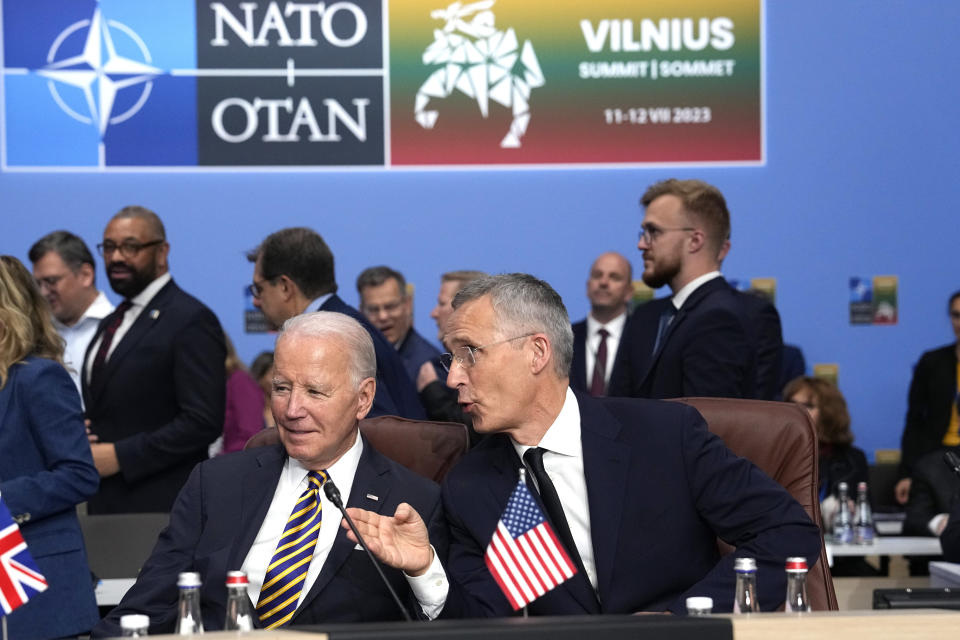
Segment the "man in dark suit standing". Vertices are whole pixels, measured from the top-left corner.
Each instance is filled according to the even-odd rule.
[[[223,333],[217,318],[206,306],[177,287],[168,270],[169,247],[161,219],[144,207],[128,206],[116,214],[108,224],[99,248],[112,289],[124,298],[115,311],[102,320],[84,358],[82,381],[93,459],[102,479],[98,493],[88,502],[88,513],[167,512],[194,465],[207,458],[207,447],[223,432],[226,352]]]
[[[587,318],[572,325],[574,341],[573,346],[573,357],[570,375],[570,386],[576,390],[587,392],[594,396],[605,396],[627,318],[627,305],[633,293],[631,265],[625,257],[615,252],[608,252],[599,256],[592,265],[587,282],[587,296],[590,302],[590,312]]]
[[[248,253],[248,260],[254,263],[253,283],[250,288],[255,306],[261,310],[272,325],[278,328],[288,319],[305,312],[321,310],[343,313],[356,319],[371,335],[377,355],[377,386],[371,416],[396,415],[413,419],[423,419],[424,413],[415,389],[396,350],[378,330],[361,314],[338,297],[333,254],[321,236],[310,228],[299,227],[282,229],[270,235],[254,250]]]
[[[748,461],[732,454],[720,439],[710,433],[698,412],[687,405],[647,400],[591,397],[568,388],[573,333],[561,298],[549,285],[526,274],[509,274],[476,280],[458,293],[444,342],[450,347],[448,385],[458,389],[460,402],[478,431],[489,436],[469,452],[448,475],[443,486],[443,501],[451,535],[447,572],[452,580],[443,616],[503,616],[512,609],[485,563],[485,551],[524,466],[565,549],[578,567],[578,574],[527,606],[530,615],[569,615],[590,613],[685,612],[686,596],[712,596],[715,611],[731,611],[735,589],[734,557],[754,557],[758,563],[758,599],[764,610],[775,610],[783,600],[785,589],[784,558],[798,554],[816,563],[820,547],[820,531],[786,491]],[[372,550],[392,559],[404,545],[396,540],[417,540],[409,546],[423,549],[427,529],[410,517],[396,518],[356,512]],[[408,571],[426,567],[430,555],[409,553]],[[717,536],[736,548],[721,559],[716,543]]]
[[[358,277],[356,284],[361,303],[360,309],[366,317],[396,349],[404,363],[408,376],[412,381],[416,379],[420,369],[424,364],[438,357],[440,352],[413,328],[413,298],[409,295],[405,278],[401,273],[386,266],[377,266],[365,269]]]
[[[639,307],[629,323],[628,348],[622,349],[609,395],[655,398],[690,396],[742,397],[772,397],[779,372],[780,335],[779,318],[771,304],[734,291],[721,275],[720,266],[730,247],[730,216],[723,195],[714,187],[701,181],[668,179],[650,186],[640,201],[646,209],[638,246],[643,253],[643,281],[654,289],[668,284],[674,295]],[[763,353],[773,355],[775,362],[760,361]]]
[[[169,526],[164,530],[136,582],[117,607],[94,629],[94,637],[117,636],[120,615],[137,612],[150,616],[150,633],[175,633],[178,573],[199,571],[201,616],[206,631],[221,629],[226,615],[226,573],[239,568],[247,574],[255,627],[269,628],[336,622],[394,620],[403,617],[364,552],[347,539],[337,507],[327,499],[322,485],[333,482],[351,506],[402,515],[411,505],[428,520],[436,553],[428,544],[417,551],[427,558],[424,572],[406,575],[387,568],[386,577],[412,612],[435,618],[448,589],[439,558],[445,554],[446,537],[438,486],[377,453],[359,434],[359,421],[369,412],[375,393],[375,351],[368,332],[355,320],[341,313],[318,312],[299,315],[286,322],[276,342],[271,408],[276,419],[280,443],[207,460],[195,469],[174,506]]]

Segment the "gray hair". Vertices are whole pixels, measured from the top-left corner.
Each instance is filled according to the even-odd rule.
[[[501,338],[510,337],[506,334],[545,333],[549,340],[553,351],[554,371],[562,378],[569,377],[573,351],[573,335],[567,311],[559,294],[547,283],[528,274],[513,273],[482,277],[467,284],[457,293],[452,303],[454,310],[470,301],[489,295],[499,326],[495,328]]]
[[[286,336],[302,336],[320,338],[334,337],[341,341],[349,352],[351,364],[350,374],[354,386],[358,388],[363,379],[376,377],[376,356],[372,340],[369,333],[358,321],[347,315],[336,312],[317,311],[294,316],[286,321],[281,328],[276,343]]]

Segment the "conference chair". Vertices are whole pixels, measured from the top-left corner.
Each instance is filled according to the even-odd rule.
[[[813,422],[806,410],[800,406],[792,403],[720,398],[680,398],[675,400],[695,407],[704,418],[710,431],[720,437],[733,453],[749,460],[780,484],[801,504],[815,524],[822,529],[818,490],[818,468],[819,448]],[[825,548],[822,544],[819,560],[810,568],[807,581],[808,594],[813,610],[838,610],[838,604],[826,556]],[[724,555],[733,549],[718,539],[718,545]]]
[[[395,416],[381,416],[360,420],[360,431],[377,451],[418,474],[439,483],[456,463],[466,452],[469,446],[467,426],[457,423],[413,420]],[[245,449],[279,443],[279,436],[276,428],[268,428],[252,436],[245,445]]]
[[[85,543],[90,569],[100,579],[128,578],[136,578],[143,564],[149,556],[157,540],[159,534],[169,521],[169,513],[122,513],[124,514],[80,515],[79,520]]]

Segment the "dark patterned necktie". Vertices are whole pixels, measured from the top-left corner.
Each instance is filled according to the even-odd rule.
[[[123,321],[126,312],[132,307],[132,303],[128,300],[123,300],[111,314],[104,330],[99,348],[96,353],[91,369],[90,381],[92,385],[102,371],[112,344],[115,335]]]
[[[591,396],[601,396],[605,395],[605,382],[608,352],[607,349],[607,337],[610,335],[606,329],[601,328],[597,331],[600,338],[599,346],[597,350],[590,390]]]

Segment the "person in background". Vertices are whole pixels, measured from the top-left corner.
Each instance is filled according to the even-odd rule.
[[[413,328],[413,298],[408,294],[406,280],[402,274],[386,266],[378,266],[365,269],[357,278],[356,286],[361,300],[360,309],[369,321],[379,330],[396,349],[402,360],[411,380],[415,380],[422,365],[438,357],[440,352]]]
[[[249,439],[263,428],[265,408],[264,392],[257,380],[252,377],[238,356],[231,340],[225,332],[224,337],[227,350],[225,365],[226,371],[226,399],[223,435],[211,445],[210,455],[213,456],[242,450]]]
[[[271,409],[269,400],[271,395],[274,358],[274,353],[271,351],[264,351],[257,355],[251,364],[250,369],[250,373],[257,382],[263,393],[266,400],[263,412],[263,427],[268,428],[276,427],[276,423]]]
[[[81,531],[75,508],[96,492],[99,479],[86,437],[78,392],[62,363],[64,343],[50,320],[50,308],[25,267],[12,256],[0,256],[0,494],[16,523],[39,570],[49,587],[4,618],[10,638],[22,640],[76,636],[90,630],[99,617]]]
[[[65,342],[64,363],[80,394],[81,390],[80,372],[87,347],[94,336],[100,321],[112,312],[114,308],[103,292],[96,288],[95,261],[89,249],[83,240],[69,231],[53,231],[36,242],[29,250],[29,258],[33,265],[33,276],[52,311],[54,326]]]
[[[924,454],[944,448],[960,446],[960,359],[960,290],[950,296],[948,303],[948,313],[955,339],[953,343],[925,352],[915,366],[909,392],[906,420],[901,443],[900,479],[895,488],[895,497],[900,504],[905,504],[910,494],[911,476],[915,462]]]

